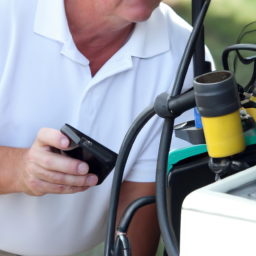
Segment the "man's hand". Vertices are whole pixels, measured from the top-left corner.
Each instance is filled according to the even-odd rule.
[[[41,196],[49,193],[60,194],[67,194],[79,192],[87,190],[88,188],[97,184],[98,180],[97,176],[92,174],[88,174],[89,168],[86,163],[72,158],[56,152],[65,149],[69,146],[69,139],[63,134],[60,131],[48,128],[42,128],[38,133],[36,140],[30,149],[24,151],[22,160],[23,162],[23,167],[19,171],[16,186],[17,190],[32,196]]]

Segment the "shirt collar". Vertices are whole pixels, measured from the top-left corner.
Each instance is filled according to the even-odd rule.
[[[128,42],[129,48],[128,46],[131,56],[142,58],[149,58],[160,54],[165,52],[169,50],[170,46],[167,22],[165,20],[164,14],[160,11],[160,7],[158,7],[147,21],[138,23],[136,25],[132,35]],[[69,29],[65,12],[64,0],[38,0],[38,4],[35,19],[34,28],[34,32],[47,38],[61,42],[65,44],[71,41],[71,34]]]
[[[34,31],[38,34],[53,40],[63,43],[69,43],[71,36],[68,25],[65,10],[64,4],[64,0],[38,0],[38,2],[35,19],[34,26]]]
[[[156,8],[151,16],[147,21],[138,23],[136,25],[133,34],[130,39],[131,47],[131,55],[135,57],[144,58],[149,58],[163,53],[169,50],[170,46],[170,42],[167,21],[165,20],[164,13],[161,12],[160,7]]]

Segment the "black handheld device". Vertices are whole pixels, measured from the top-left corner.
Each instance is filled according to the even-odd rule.
[[[70,139],[70,143],[68,148],[63,151],[70,157],[84,161],[89,165],[89,173],[92,173],[98,176],[98,181],[97,185],[101,184],[113,169],[115,165],[117,157],[117,154],[99,143],[92,139],[88,136],[77,130],[71,126],[66,124],[59,130],[64,134]]]

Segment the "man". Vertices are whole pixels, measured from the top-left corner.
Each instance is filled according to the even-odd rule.
[[[66,122],[117,153],[127,130],[139,113],[154,101],[155,97],[162,92],[171,90],[180,60],[190,33],[191,28],[168,7],[156,0],[0,0],[0,111],[1,117],[0,130],[1,134],[0,143],[0,250],[20,255],[37,256],[73,255],[90,249],[105,239],[106,223],[113,171],[101,186],[94,186],[97,182],[97,176],[88,173],[88,164],[57,153],[56,149],[64,149],[68,147],[69,141],[59,130]],[[157,153],[162,123],[161,118],[153,117],[146,126],[136,140],[127,163],[119,202],[118,220],[129,203],[139,197],[154,194],[154,179]],[[134,255],[154,255],[157,247],[159,236],[155,207],[151,205],[140,210],[135,216],[128,233]],[[184,87],[192,86],[193,73],[191,67]],[[181,147],[188,144],[174,139],[173,148]],[[194,119],[190,112],[178,120]]]

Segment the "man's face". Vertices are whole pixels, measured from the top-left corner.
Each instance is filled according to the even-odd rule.
[[[104,13],[108,13],[108,15],[112,15],[120,18],[129,22],[139,22],[147,20],[150,16],[154,9],[158,6],[161,1],[162,0],[94,0],[92,1],[97,1],[99,5],[98,6]]]

